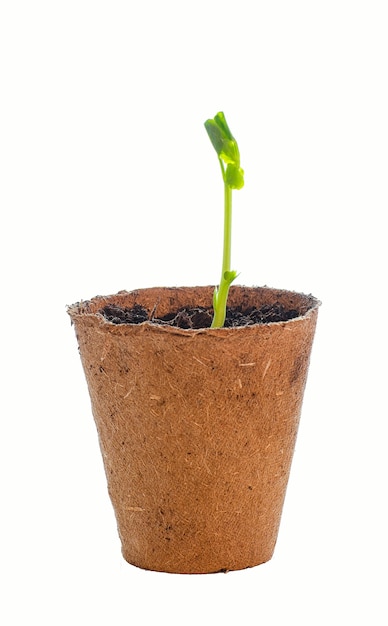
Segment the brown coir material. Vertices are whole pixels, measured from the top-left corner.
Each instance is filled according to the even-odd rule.
[[[124,558],[133,565],[152,570],[180,573],[204,573],[241,569],[269,561],[274,551],[296,437],[319,303],[314,297],[282,290],[232,286],[228,306],[260,306],[277,302],[300,312],[299,316],[289,321],[235,328],[188,330],[149,323],[114,325],[97,312],[109,303],[129,308],[139,304],[158,317],[186,306],[210,306],[213,287],[146,289],[97,298],[70,306],[68,311],[74,324],[100,442],[110,496],[115,510]]]

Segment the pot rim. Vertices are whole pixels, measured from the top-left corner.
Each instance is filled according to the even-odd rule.
[[[250,332],[258,327],[288,326],[299,322],[317,314],[317,310],[321,305],[321,301],[312,295],[290,290],[261,286],[234,285],[230,286],[230,293],[236,295],[242,291],[252,293],[270,293],[279,297],[288,297],[300,299],[299,307],[303,310],[299,315],[289,320],[276,322],[268,322],[264,324],[255,324],[243,326],[215,328],[185,329],[157,323],[149,320],[135,324],[130,323],[116,324],[106,319],[99,311],[105,304],[130,297],[135,298],[141,303],[141,296],[155,292],[159,292],[161,296],[170,294],[170,298],[174,293],[189,291],[214,291],[215,286],[209,285],[207,286],[148,287],[129,291],[124,290],[105,296],[98,295],[90,299],[78,302],[67,306],[67,312],[73,321],[79,317],[98,319],[100,326],[108,327],[114,332],[121,332],[125,329],[154,330],[187,336],[191,336],[199,334],[206,334],[227,335],[238,332]],[[171,310],[175,309],[171,304]]]

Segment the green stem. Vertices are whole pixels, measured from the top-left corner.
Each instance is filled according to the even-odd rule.
[[[231,268],[231,245],[232,223],[232,190],[226,182],[224,185],[224,231],[223,254],[223,259],[221,280],[220,285],[224,279],[225,272],[229,272]]]
[[[224,228],[223,257],[222,270],[219,288],[215,290],[214,299],[214,315],[211,326],[213,328],[223,327],[226,315],[226,306],[231,279],[230,275],[231,255],[232,212],[232,190],[226,182],[224,184]]]

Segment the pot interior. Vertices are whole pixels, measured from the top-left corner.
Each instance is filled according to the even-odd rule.
[[[202,307],[212,309],[214,286],[200,286],[198,287],[160,287],[140,289],[129,292],[121,291],[116,294],[108,296],[98,296],[88,301],[81,302],[69,307],[69,314],[84,315],[99,313],[102,308],[108,304],[128,308],[140,305],[146,309],[151,317],[162,317],[181,308]],[[287,310],[294,310],[298,311],[298,317],[302,317],[319,306],[320,302],[313,296],[287,290],[275,289],[267,287],[248,287],[239,285],[230,287],[228,302],[228,307],[239,307],[243,310],[253,307],[259,308],[265,305],[281,304]]]

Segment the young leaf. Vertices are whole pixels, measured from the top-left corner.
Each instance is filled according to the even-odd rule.
[[[235,189],[241,189],[244,185],[244,172],[241,168],[236,166],[237,165],[230,163],[232,164],[228,164],[225,175],[225,181],[229,186],[230,188]]]
[[[240,165],[240,156],[238,146],[236,141],[232,135],[223,113],[219,112],[214,119],[210,119],[205,122],[205,127],[213,146],[218,154],[219,158],[223,160],[225,164],[233,164],[238,168]]]

